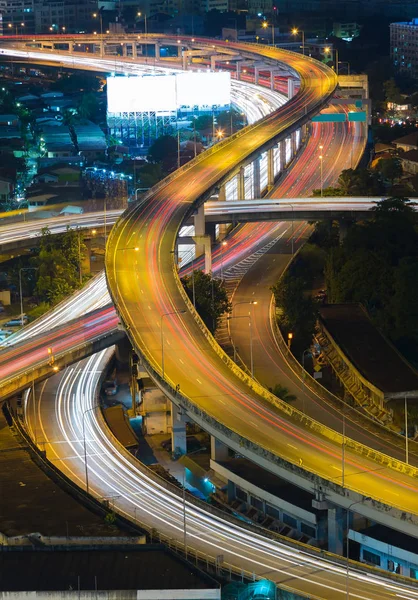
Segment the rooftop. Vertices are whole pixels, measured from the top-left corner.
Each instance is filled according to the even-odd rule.
[[[373,324],[364,309],[359,304],[332,304],[320,306],[319,311],[320,319],[329,333],[350,361],[365,378],[385,394],[418,391],[418,374],[403,358],[394,347]]]
[[[16,551],[9,549],[0,553],[0,591],[44,591],[83,590],[100,590],[156,590],[160,589],[183,590],[187,589],[204,590],[219,590],[219,584],[207,575],[167,550],[163,550],[160,546],[142,546],[134,548],[128,546],[118,550],[45,550],[20,549]],[[197,594],[196,598],[202,597]]]
[[[392,142],[395,145],[407,145],[414,146],[418,149],[418,132],[414,132],[396,139]]]
[[[408,151],[403,154],[400,157],[401,160],[407,160],[413,162],[418,162],[418,149],[414,149]]]

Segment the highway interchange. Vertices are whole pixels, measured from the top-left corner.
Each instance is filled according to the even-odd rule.
[[[161,231],[165,236],[163,240],[166,256],[162,254],[160,256],[163,260],[164,267],[162,272],[158,273],[155,266],[156,254],[160,249],[153,244],[152,239],[161,239],[153,234],[150,235],[149,247],[144,245],[143,248],[144,256],[147,255],[151,259],[147,266],[154,266],[153,271],[149,272],[142,272],[143,278],[127,281],[128,277],[127,269],[121,269],[119,264],[117,265],[118,271],[118,281],[121,273],[123,278],[117,289],[117,300],[124,304],[121,308],[124,321],[128,321],[129,325],[133,325],[135,329],[134,336],[134,340],[144,339],[150,332],[145,332],[137,329],[136,324],[138,321],[137,315],[140,313],[148,318],[143,320],[147,322],[151,332],[156,331],[158,334],[158,318],[161,313],[159,306],[176,309],[183,304],[183,299],[177,295],[175,287],[167,289],[166,283],[161,283],[159,275],[163,274],[168,278],[173,271],[168,259],[170,259],[168,250],[172,244],[172,240],[177,232],[175,228],[169,227],[167,231],[164,230],[168,220],[168,214],[164,215],[164,219],[160,224],[153,222],[154,216],[153,211],[155,207],[148,212],[144,211],[141,215],[142,222],[134,224],[138,229],[125,235],[125,239],[130,240],[119,242],[120,250],[114,248],[113,259],[117,263],[124,261],[129,254],[127,247],[132,244],[143,244],[144,240],[141,240],[141,236],[148,237],[148,231],[139,229],[141,227],[144,220],[149,219],[149,229],[155,229]],[[176,381],[181,381],[181,390],[186,392],[194,401],[198,402],[205,407],[208,412],[212,412],[214,402],[219,403],[225,402],[224,408],[219,406],[220,421],[225,418],[225,413],[232,416],[233,412],[236,414],[240,404],[236,403],[233,408],[227,404],[233,399],[239,401],[239,399],[249,401],[252,395],[248,388],[239,381],[231,388],[228,378],[231,374],[227,371],[219,369],[222,375],[223,390],[221,394],[215,392],[219,384],[219,378],[215,382],[209,369],[214,366],[217,370],[220,366],[216,356],[209,356],[204,358],[204,366],[206,370],[202,376],[205,377],[205,393],[206,399],[199,394],[201,385],[196,375],[197,384],[190,385],[186,380],[186,372],[190,373],[190,367],[192,364],[197,376],[202,372],[201,365],[196,365],[196,360],[192,360],[193,348],[199,352],[209,353],[205,348],[207,345],[206,339],[202,339],[197,346],[196,337],[201,337],[200,332],[195,326],[195,322],[186,315],[176,315],[167,320],[166,342],[171,351],[178,353],[181,348],[180,357],[187,358],[187,370],[182,368],[182,358],[174,360],[172,356],[169,356],[166,361],[166,372],[174,385]],[[263,426],[263,432],[269,431],[271,425],[266,425],[266,422],[262,415],[267,416],[277,424],[280,422],[284,425],[284,421],[278,419],[277,414],[266,405],[258,400],[257,404],[252,401],[249,409],[254,411],[255,422],[251,422],[250,427],[245,428],[245,409],[240,418],[242,428],[245,429],[245,435],[251,438],[253,426],[258,427],[257,422]],[[148,348],[147,352],[149,357],[158,368],[160,358],[159,354],[160,350],[151,342],[146,341]],[[330,586],[321,580],[322,576],[318,576],[320,581],[316,584],[322,589],[317,597],[327,597],[332,598],[335,590]],[[194,188],[204,187],[208,182],[202,182],[200,179],[197,183],[192,180],[189,184],[191,197],[195,196],[199,190]],[[328,574],[326,578],[328,580],[329,572],[333,571],[336,579],[339,583],[335,585],[343,587],[343,581],[338,580],[343,578],[343,569],[337,573],[327,566],[326,570]],[[362,596],[359,587],[357,592],[355,587],[351,587],[350,592],[350,597],[368,598],[377,597],[377,595],[373,595]],[[165,210],[172,210],[174,215],[179,212],[174,199],[174,194],[171,198],[170,206]],[[165,293],[169,292],[170,296],[166,301],[162,300],[157,288],[161,285]],[[290,460],[294,462],[299,462],[301,449],[296,453],[290,453]],[[234,160],[233,153],[226,143],[225,146],[226,159]],[[136,302],[130,299],[130,294],[134,294],[139,292],[140,306],[135,306]],[[84,402],[88,402],[87,396],[92,397],[91,390],[95,386],[90,382],[89,392],[84,391]],[[243,563],[251,567],[249,571],[255,570],[253,562],[250,559],[250,565],[247,564],[248,558],[243,560]],[[149,306],[142,302],[141,294],[145,296],[145,292],[148,296],[147,301]],[[219,174],[208,173],[209,183],[213,178]],[[95,371],[94,363],[89,362],[89,366],[88,370]],[[136,265],[137,257],[133,257],[129,266]],[[188,335],[185,337],[179,326],[185,327]],[[119,261],[116,257],[119,250],[124,258]],[[307,564],[303,558],[303,567],[297,567],[297,569],[305,569]],[[381,589],[379,589],[379,597],[385,597]],[[303,576],[296,573],[295,578],[306,576],[306,570]],[[276,425],[273,425],[272,432],[272,442]],[[302,584],[302,579],[298,579],[298,589]],[[198,536],[191,533],[197,544]],[[275,562],[273,570],[278,569],[277,561]],[[290,587],[297,585],[292,580]],[[148,291],[142,292],[142,285]],[[325,464],[325,472],[330,467]],[[94,427],[95,420],[93,419],[91,427]],[[131,314],[126,313],[128,306]],[[161,201],[161,210],[165,208]],[[157,314],[152,314],[153,310],[157,310]],[[77,418],[75,413],[72,418],[73,420]],[[182,518],[180,511],[177,518]],[[143,491],[140,492],[143,501]],[[182,525],[177,527],[177,530],[181,529]],[[321,456],[318,453],[318,462]],[[79,432],[75,434],[80,438]],[[270,553],[271,549],[269,547],[269,555],[271,559]],[[316,558],[314,564],[318,564]],[[285,570],[289,574],[289,568]],[[293,439],[291,434],[289,440]],[[393,597],[393,595],[389,595],[386,597]],[[227,164],[224,169],[228,169]],[[236,551],[236,556],[240,552]],[[152,308],[149,308],[152,302]],[[92,408],[89,404],[87,407]],[[68,424],[69,427],[74,425]],[[151,311],[151,315],[147,311]],[[177,378],[173,380],[173,376]],[[228,388],[228,392],[224,391]],[[407,486],[407,478],[405,482]],[[312,578],[309,579],[310,584]],[[417,597],[413,595],[409,597]],[[290,120],[292,115],[289,115]],[[210,398],[210,403],[207,402]],[[141,268],[143,266],[137,265]],[[156,328],[155,321],[157,322]],[[149,340],[153,339],[148,337]]]

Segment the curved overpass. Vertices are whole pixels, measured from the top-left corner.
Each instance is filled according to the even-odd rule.
[[[245,161],[299,126],[325,103],[335,88],[335,75],[322,64],[277,49],[254,47],[252,52],[286,62],[300,74],[301,91],[283,107],[273,114],[222,143],[178,171],[151,190],[142,206],[130,208],[111,232],[106,259],[109,289],[131,341],[142,356],[150,374],[176,404],[207,430],[235,450],[277,474],[292,464],[297,477],[299,465],[312,474],[310,491],[328,482],[328,498],[344,507],[364,495],[379,501],[390,498],[390,504],[409,513],[409,527],[418,525],[416,499],[415,469],[401,467],[397,473],[391,472],[391,464],[382,456],[353,444],[345,453],[347,487],[344,491],[336,482],[341,463],[341,437],[311,421],[275,398],[239,370],[226,356],[208,333],[185,296],[174,267],[173,252],[177,234],[182,223],[198,204],[205,200],[213,188],[224,180]],[[228,45],[233,48],[249,47],[241,44]],[[363,515],[368,513],[366,504],[362,509]]]

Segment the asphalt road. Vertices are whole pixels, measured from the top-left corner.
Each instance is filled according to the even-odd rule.
[[[302,460],[304,469],[335,483],[340,482],[341,460],[341,447],[286,417],[236,376],[210,344],[184,302],[173,267],[172,251],[180,224],[195,199],[212,186],[240,160],[259,147],[264,140],[294,123],[300,113],[320,103],[327,90],[333,89],[334,82],[322,65],[276,51],[277,57],[285,56],[301,74],[303,85],[300,93],[281,109],[240,136],[239,141],[228,140],[196,163],[192,163],[154,190],[144,205],[132,208],[116,224],[109,239],[106,263],[108,283],[131,341],[155,371],[162,375],[162,356],[164,351],[164,379],[173,390],[179,385],[182,393],[201,410],[248,440],[296,465]],[[347,450],[345,454],[347,488],[383,502],[389,498],[391,505],[412,514],[418,514],[416,499],[417,485],[413,478],[378,465],[374,461]],[[274,57],[276,50],[263,48],[260,52]]]

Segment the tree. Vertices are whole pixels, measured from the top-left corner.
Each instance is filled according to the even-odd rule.
[[[402,104],[403,100],[400,90],[398,87],[394,78],[392,78],[384,82],[383,86],[385,91],[385,96],[386,102],[398,104]]]
[[[379,160],[377,164],[376,169],[382,176],[384,180],[389,180],[392,186],[393,186],[395,180],[400,179],[403,173],[402,165],[400,160],[396,157],[392,157]]]
[[[80,284],[80,267],[86,247],[80,238],[78,230],[68,230],[62,235],[52,235],[48,228],[43,228],[41,234],[39,254],[32,260],[32,264],[38,268],[37,275],[36,292],[41,301],[54,304],[72,293]]]
[[[50,89],[60,91],[64,93],[72,93],[82,91],[86,93],[95,92],[99,91],[101,87],[101,83],[100,78],[92,73],[84,72],[76,72],[58,79],[50,84]]]
[[[270,390],[275,396],[284,401],[289,403],[294,401],[297,399],[296,395],[290,393],[288,389],[284,386],[280,384],[276,384],[273,388],[270,388]]]
[[[297,349],[302,351],[311,345],[317,318],[317,305],[310,295],[305,293],[306,287],[305,281],[300,277],[294,277],[288,272],[272,287],[272,291],[275,297],[276,305],[283,312],[279,318],[279,323],[286,333],[292,332],[294,341]]]
[[[82,97],[81,101],[78,107],[78,114],[83,118],[91,120],[96,121],[98,115],[99,109],[99,104],[94,94],[90,93],[85,93]]]
[[[209,330],[214,334],[218,325],[220,317],[225,313],[231,312],[233,306],[229,303],[227,292],[222,281],[215,279],[199,270],[195,270],[193,274],[187,276],[181,279],[183,285],[190,299],[193,301],[193,284],[196,303],[196,308],[200,316]]]
[[[201,115],[195,119],[195,129],[198,131],[207,131],[212,130],[213,124],[213,117],[210,115]]]
[[[154,143],[150,147],[148,153],[148,159],[153,163],[161,163],[164,171],[167,172],[175,168],[177,161],[178,146],[177,141],[173,136],[167,135],[163,135],[156,139]]]
[[[152,187],[161,180],[164,176],[163,168],[161,163],[148,163],[139,169],[138,172],[139,180],[141,184],[141,187],[148,188]]]

